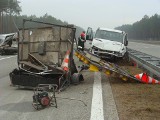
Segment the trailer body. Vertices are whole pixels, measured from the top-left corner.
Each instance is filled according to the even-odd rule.
[[[18,43],[18,55],[17,59],[18,65],[18,69],[14,69],[10,74],[10,77],[12,85],[17,86],[31,87],[35,87],[39,84],[56,84],[60,87],[58,88],[64,87],[65,84],[69,84],[71,80],[71,75],[77,72],[74,62],[73,57],[73,46],[75,35],[76,28],[69,26],[55,25],[46,23],[42,23],[48,26],[44,27],[38,28],[26,28],[23,26],[23,29],[20,30],[18,34],[19,38]],[[64,71],[61,66],[62,63],[66,53],[66,51],[70,51],[68,67],[70,71]],[[24,20],[24,21],[23,25],[27,22],[34,22],[42,24],[41,22],[29,20]]]

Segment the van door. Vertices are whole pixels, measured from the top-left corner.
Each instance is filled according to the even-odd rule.
[[[127,46],[128,46],[128,43],[127,34],[125,34],[124,41],[124,45]]]
[[[86,50],[88,50],[92,47],[91,46],[93,38],[93,31],[91,27],[88,27],[86,34],[86,38],[85,47]]]

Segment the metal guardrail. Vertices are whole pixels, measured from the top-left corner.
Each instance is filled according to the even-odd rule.
[[[138,67],[142,67],[149,75],[157,79],[160,79],[160,58],[155,57],[147,54],[145,53],[140,52],[132,49],[127,48],[128,56],[129,54],[129,59],[132,60],[137,63]]]

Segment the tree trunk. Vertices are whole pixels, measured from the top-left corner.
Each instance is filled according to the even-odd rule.
[[[0,35],[2,32],[2,16],[1,18],[2,12],[0,10]]]

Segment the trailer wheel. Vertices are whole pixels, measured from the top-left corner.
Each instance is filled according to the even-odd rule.
[[[84,81],[83,75],[79,73],[74,73],[71,78],[71,83],[75,85],[79,84],[81,81]]]

